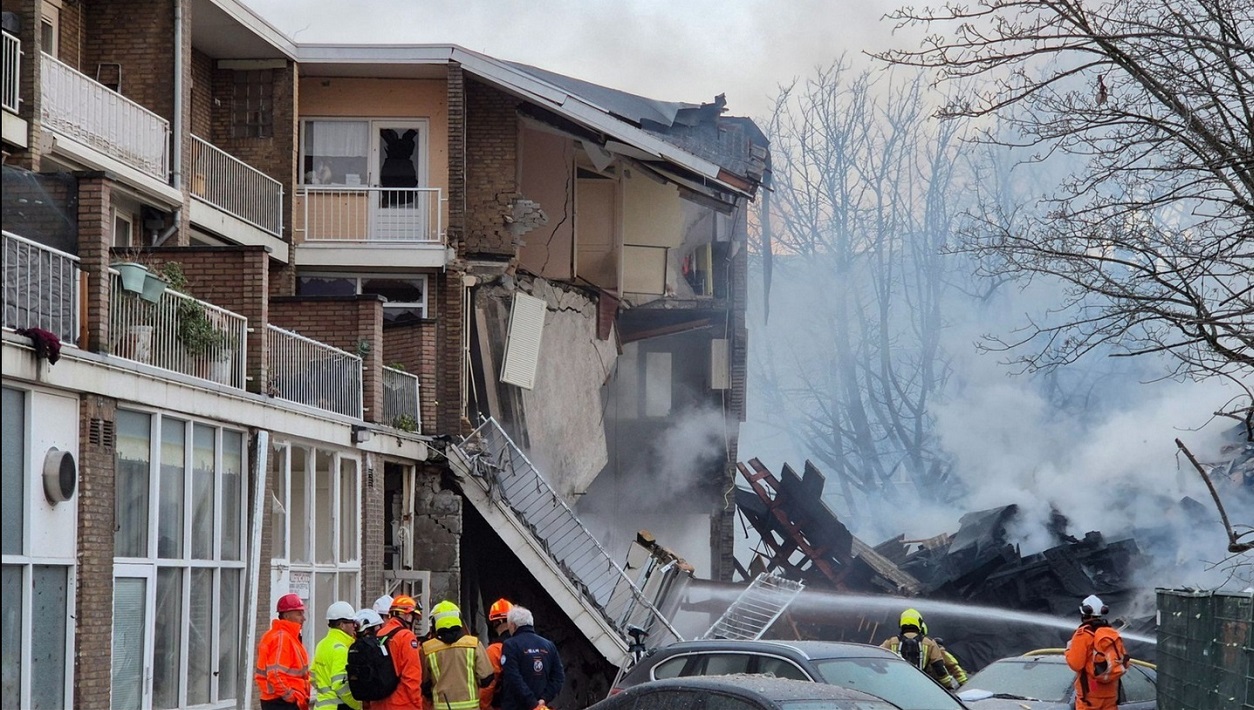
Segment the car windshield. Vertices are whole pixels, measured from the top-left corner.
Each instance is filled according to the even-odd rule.
[[[859,690],[883,699],[898,706],[904,710],[962,710],[962,705],[950,694],[912,666],[897,659],[877,658],[839,658],[813,660],[826,683]]]
[[[871,700],[856,700],[817,699],[813,700],[780,700],[776,702],[785,710],[896,710],[895,706],[887,702]]]
[[[991,692],[1055,702],[1065,702],[1068,689],[1074,682],[1075,674],[1066,664],[1046,661],[1041,658],[1026,660],[1000,660],[971,675],[964,689],[979,689]]]

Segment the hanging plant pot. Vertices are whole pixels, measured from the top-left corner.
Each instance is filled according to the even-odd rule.
[[[139,293],[143,292],[145,285],[145,281],[148,274],[148,270],[144,265],[133,262],[121,262],[110,265],[120,273],[122,288],[133,293]]]
[[[156,274],[147,271],[140,296],[144,300],[151,303],[155,303],[159,301],[167,287],[166,281]]]

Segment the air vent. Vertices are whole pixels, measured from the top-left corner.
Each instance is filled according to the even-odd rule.
[[[103,448],[111,452],[115,446],[115,431],[113,422],[100,419],[91,419],[88,438],[90,445]]]

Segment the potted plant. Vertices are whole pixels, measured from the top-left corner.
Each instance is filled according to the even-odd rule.
[[[229,384],[230,376],[230,365],[234,358],[234,352],[238,344],[235,336],[230,333],[220,314],[205,307],[203,303],[193,298],[180,299],[175,311],[176,319],[175,337],[185,353],[200,363],[205,370],[201,376]],[[161,268],[161,274],[168,283],[169,288],[189,296],[188,281],[178,262],[167,262]]]

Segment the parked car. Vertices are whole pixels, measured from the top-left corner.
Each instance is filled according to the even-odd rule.
[[[590,706],[587,710],[899,710],[898,706],[860,691],[806,681],[776,678],[767,676],[738,674],[715,677],[697,677],[666,679],[637,685]]]
[[[1074,688],[1075,674],[1066,663],[1062,649],[1043,649],[1018,656],[999,660],[971,675],[959,694],[972,710],[1065,710],[1075,707]],[[1149,663],[1133,660],[1122,681],[1125,700],[1119,704],[1119,710],[1156,710],[1156,667]]]
[[[630,669],[612,690],[611,694],[639,684],[658,679],[737,674],[767,674],[775,677],[823,683],[861,691],[891,702],[904,710],[963,710],[964,706],[959,700],[921,671],[886,649],[863,644],[815,641],[777,641],[702,640],[679,642],[653,651]]]

